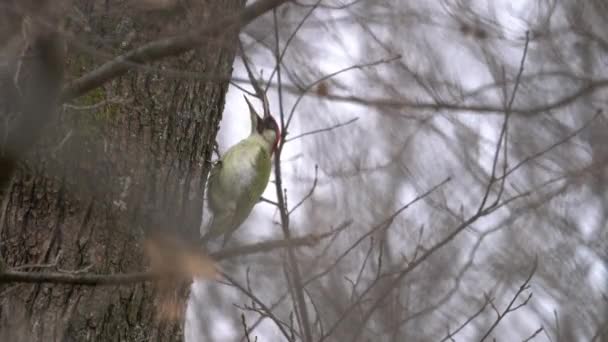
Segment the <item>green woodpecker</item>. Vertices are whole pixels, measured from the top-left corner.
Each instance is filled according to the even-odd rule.
[[[236,229],[245,221],[260,198],[268,183],[272,164],[272,156],[276,149],[280,138],[280,130],[278,124],[270,114],[268,108],[267,100],[264,98],[264,116],[260,117],[246,97],[245,98],[250,111],[251,131],[249,136],[228,149],[217,164],[212,169],[209,176],[207,187],[207,206],[211,215],[202,231],[204,243],[223,235],[223,247]]]

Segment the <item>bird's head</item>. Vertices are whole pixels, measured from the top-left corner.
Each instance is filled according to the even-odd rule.
[[[264,114],[262,118],[253,107],[246,96],[244,96],[249,108],[251,124],[251,135],[258,134],[268,143],[271,148],[271,153],[274,153],[278,145],[280,138],[280,129],[275,119],[271,116],[268,107],[266,100],[264,104]]]

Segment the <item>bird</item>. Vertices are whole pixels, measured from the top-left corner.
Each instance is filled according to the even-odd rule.
[[[248,217],[264,191],[269,181],[272,165],[272,156],[276,152],[281,136],[279,126],[270,113],[266,97],[263,98],[264,106],[264,115],[260,116],[246,96],[243,96],[248,106],[251,125],[250,135],[229,148],[212,168],[209,175],[206,192],[206,204],[211,217],[201,223],[201,230],[203,245],[223,235],[222,247],[224,247],[234,233]]]

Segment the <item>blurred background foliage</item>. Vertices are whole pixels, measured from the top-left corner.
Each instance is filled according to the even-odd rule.
[[[266,80],[276,65],[277,29],[279,50],[285,50],[281,65],[281,82],[274,76],[269,85],[274,114],[295,112],[286,140],[305,132],[347,124],[288,142],[283,153],[283,176],[291,206],[314,189],[311,196],[293,214],[292,227],[301,234],[326,231],[350,219],[353,223],[334,240],[314,249],[300,250],[300,260],[308,276],[323,274],[305,286],[316,336],[338,341],[353,340],[419,341],[442,340],[484,306],[484,310],[453,338],[457,340],[480,340],[497,318],[497,311],[503,312],[538,260],[529,291],[515,300],[515,306],[532,293],[534,298],[502,320],[491,334],[498,340],[525,340],[539,330],[534,340],[563,341],[604,340],[607,315],[606,175],[608,123],[605,111],[605,57],[608,7],[600,1],[447,1],[427,2],[401,1],[312,1],[291,3],[255,22],[240,34],[249,57]],[[239,261],[241,282],[250,282],[255,294],[270,306],[289,286],[277,271],[282,259],[266,255]],[[499,208],[480,217],[395,284],[391,282],[402,269],[476,213],[492,178],[492,165],[498,150],[495,180],[507,175],[491,186],[486,206],[500,196]],[[237,295],[239,290],[201,283],[195,311],[205,324],[194,331],[205,331],[239,299],[222,297],[215,312],[209,309],[209,290]],[[254,217],[238,234],[244,240],[278,231],[276,210],[269,205],[260,203]],[[244,109],[238,90],[232,86],[221,134],[228,146],[232,135],[242,136],[237,117]],[[284,299],[273,312],[288,325],[294,304]],[[399,208],[449,177],[449,181],[393,218]],[[270,319],[264,320],[259,338],[279,333]],[[237,56],[234,79],[247,77]],[[362,236],[388,220],[391,224],[358,242]],[[240,316],[232,309],[232,329],[239,330]],[[373,301],[390,292],[368,318]],[[256,322],[260,313],[248,314],[248,321]],[[266,193],[273,200],[274,188]],[[323,78],[344,69],[332,78]]]

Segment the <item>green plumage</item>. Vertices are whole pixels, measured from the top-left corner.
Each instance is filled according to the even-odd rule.
[[[223,245],[225,245],[233,233],[247,218],[255,205],[259,200],[268,183],[271,170],[271,147],[267,140],[261,135],[255,133],[230,148],[224,155],[221,160],[211,171],[208,182],[207,195],[208,206],[213,215],[203,239],[204,241],[218,237],[224,233]]]

